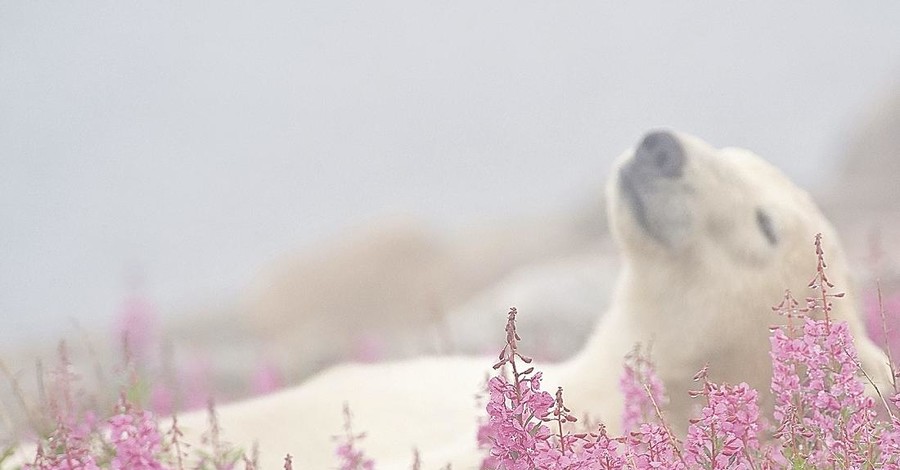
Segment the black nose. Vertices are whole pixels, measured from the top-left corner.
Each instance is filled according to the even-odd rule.
[[[634,163],[643,170],[663,177],[676,178],[681,177],[685,160],[684,152],[677,138],[671,133],[664,131],[656,131],[647,134],[635,152]]]

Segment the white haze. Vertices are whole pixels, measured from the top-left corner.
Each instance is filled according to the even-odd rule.
[[[167,313],[233,299],[261,265],[298,248],[384,214],[408,213],[447,229],[515,214],[538,214],[590,197],[601,183],[612,159],[651,126],[679,127],[719,145],[747,146],[772,159],[803,184],[812,185],[828,177],[847,134],[879,93],[900,75],[900,2],[653,2],[389,1],[292,1],[228,2],[137,1],[47,2],[0,0],[0,345],[60,335],[70,328],[67,317],[92,325],[107,322],[126,290],[128,271],[144,272],[144,292]]]

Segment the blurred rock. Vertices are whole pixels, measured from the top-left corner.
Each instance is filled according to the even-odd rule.
[[[895,215],[900,214],[900,136],[900,83],[872,105],[870,111],[851,136],[845,149],[834,196],[828,202],[837,211],[846,216],[855,213],[860,209],[866,212],[883,212]]]
[[[176,349],[191,355],[206,349],[212,357],[230,357],[226,365],[236,377],[252,376],[255,358],[262,357],[279,365],[288,382],[295,382],[317,370],[340,361],[373,361],[436,353],[478,353],[495,344],[494,335],[483,335],[492,328],[502,336],[503,315],[514,300],[509,296],[536,298],[539,293],[557,292],[542,299],[544,306],[525,316],[534,319],[537,331],[550,324],[560,326],[583,321],[586,300],[569,299],[554,307],[548,307],[566,296],[559,291],[562,284],[584,283],[602,275],[584,269],[596,260],[595,249],[607,236],[602,201],[583,205],[581,209],[543,217],[528,217],[475,224],[452,233],[440,233],[413,218],[391,218],[380,220],[302,251],[264,269],[231,314],[222,309],[217,321],[210,321],[213,314],[194,316],[171,329]],[[563,273],[565,264],[584,257],[584,261],[572,264],[574,271],[561,277],[530,275],[528,266],[556,263],[555,272]],[[238,383],[233,379],[221,379],[226,383]]]
[[[505,332],[501,327],[509,306],[516,306],[519,312],[518,330],[530,355],[542,360],[562,360],[577,352],[592,331],[592,326],[608,308],[618,271],[618,255],[609,242],[601,244],[599,239],[592,249],[573,255],[520,267],[460,306],[449,315],[448,320],[453,346],[459,350],[495,354],[505,342]]]
[[[900,247],[892,241],[900,238],[900,81],[891,88],[887,90],[872,104],[848,139],[837,175],[833,182],[819,189],[817,196],[825,212],[837,227],[842,236],[863,288],[871,288],[876,277],[894,285],[900,277]]]

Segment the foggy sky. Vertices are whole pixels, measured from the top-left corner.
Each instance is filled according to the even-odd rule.
[[[94,324],[108,320],[127,289],[128,272],[142,272],[144,293],[168,313],[232,300],[265,262],[383,214],[408,213],[447,229],[515,214],[542,213],[595,195],[613,158],[653,126],[671,126],[700,136],[719,146],[746,146],[775,162],[803,185],[812,186],[828,176],[854,123],[888,85],[900,78],[900,2],[799,2],[635,2],[391,1],[168,2],[164,1],[44,2],[0,0],[0,317],[0,343],[69,332],[67,317]]]

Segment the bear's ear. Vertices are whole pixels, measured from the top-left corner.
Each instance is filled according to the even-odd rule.
[[[778,239],[772,220],[768,213],[760,208],[756,208],[756,221],[759,228],[763,235],[764,235],[771,245],[777,245]]]

